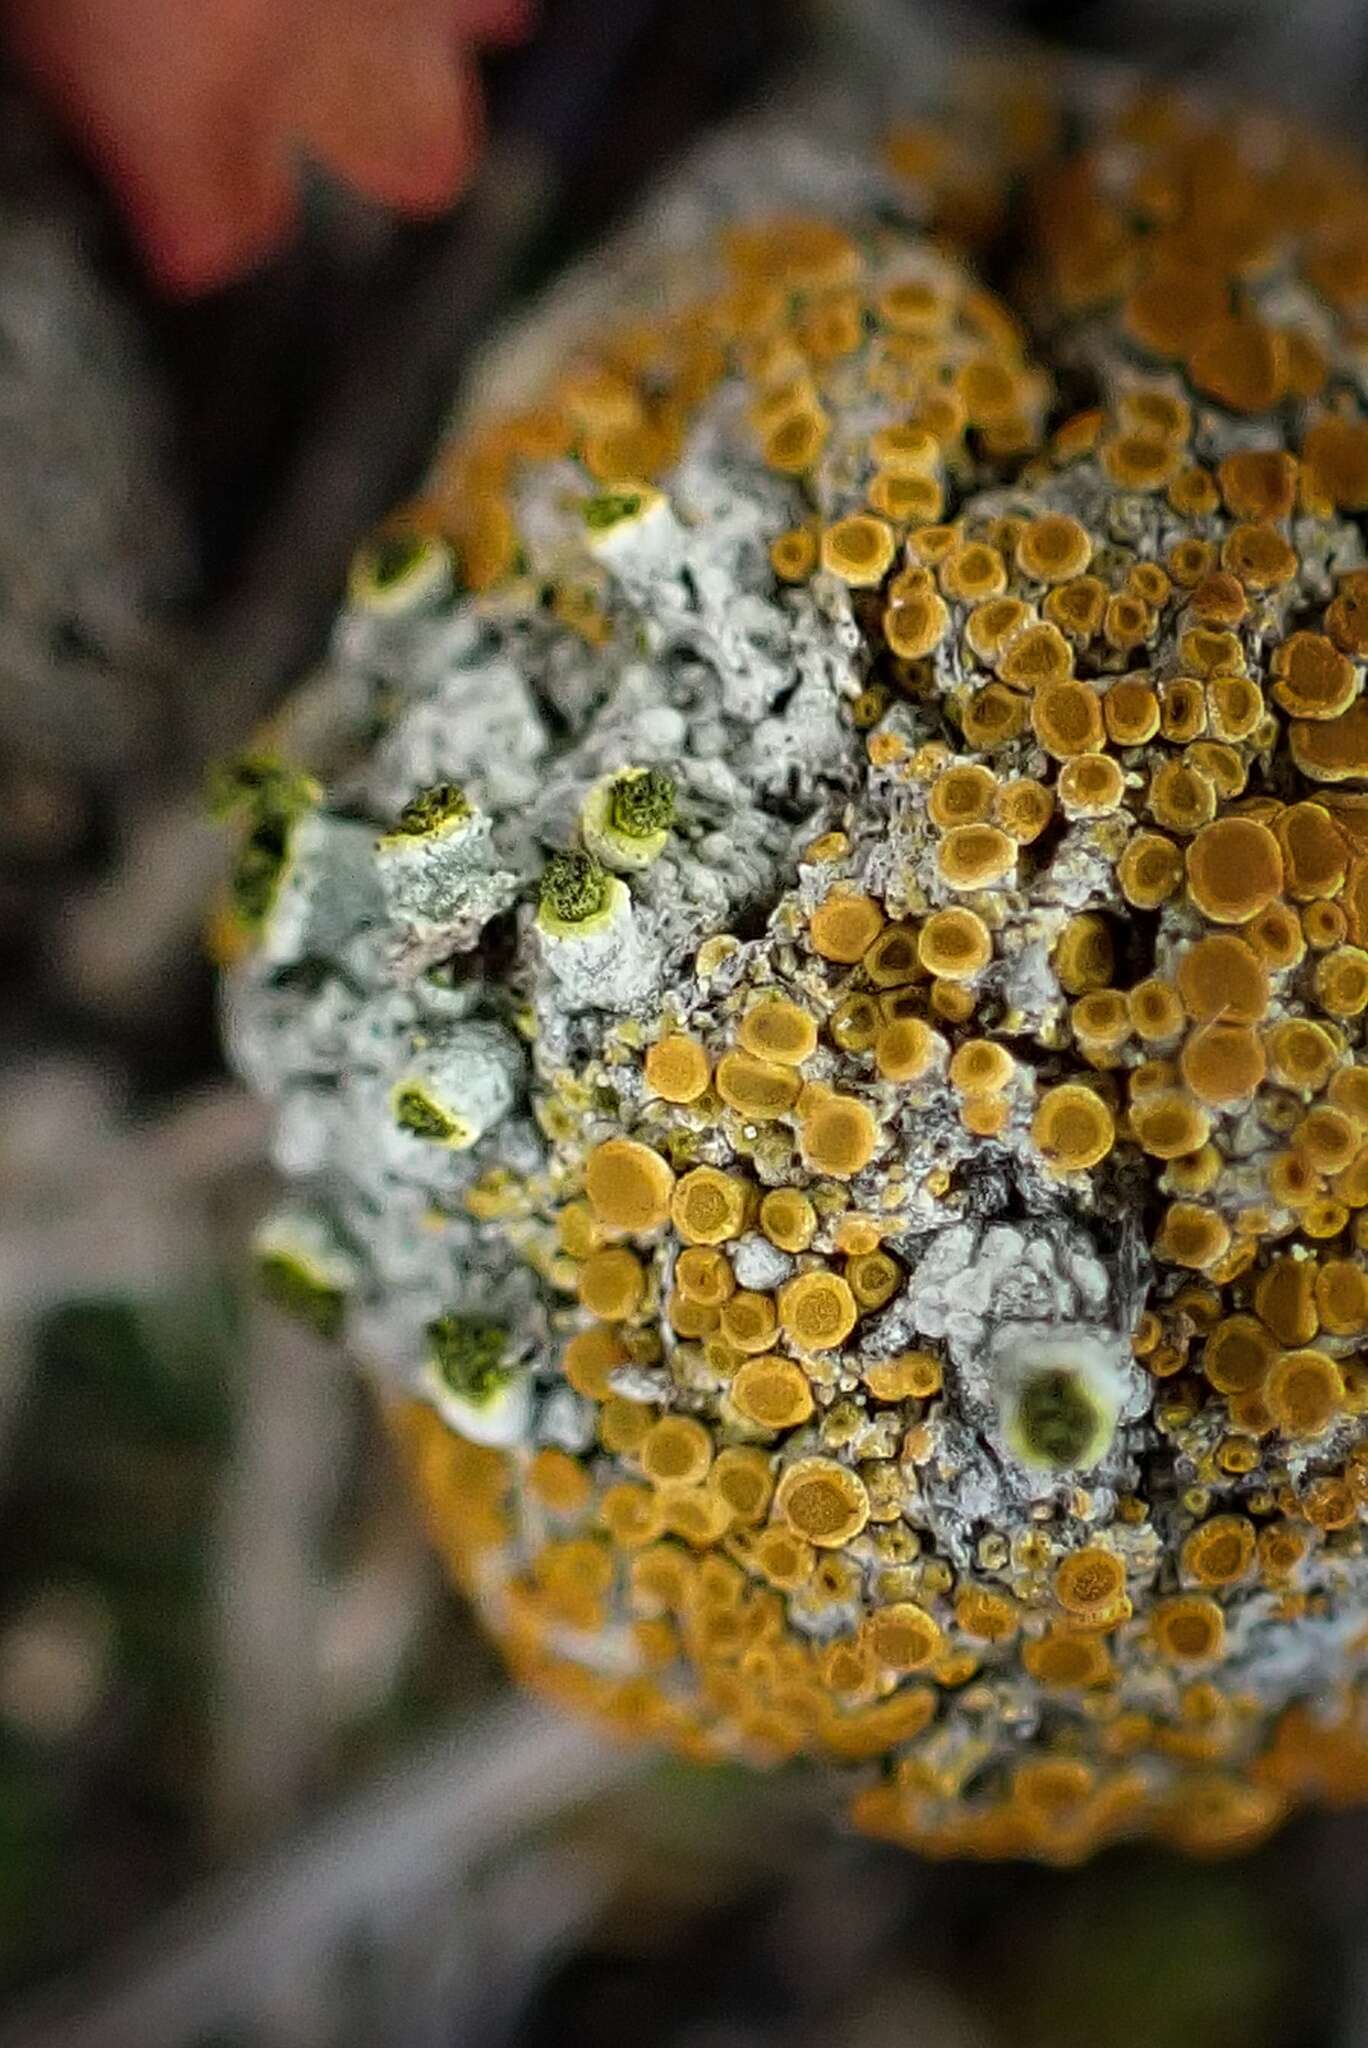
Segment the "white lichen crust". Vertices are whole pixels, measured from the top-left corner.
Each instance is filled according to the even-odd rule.
[[[634,279],[633,316],[564,352],[543,397],[459,440],[356,578],[337,642],[338,700],[355,708],[353,765],[324,791],[260,763],[247,778],[239,907],[249,945],[228,989],[228,1041],[242,1073],[273,1101],[293,1220],[263,1239],[276,1292],[340,1333],[394,1390],[439,1543],[525,1678],[697,1757],[815,1755],[851,1772],[861,1824],[935,1849],[1067,1856],[1145,1829],[1198,1848],[1249,1840],[1298,1796],[1365,1770],[1357,1691],[1365,1659],[1368,1331],[1368,724],[1368,572],[1344,479],[1364,431],[1346,396],[1329,471],[1305,451],[1329,416],[1305,391],[1239,423],[1174,373],[1128,365],[1101,407],[1042,435],[1050,389],[1005,311],[896,213],[897,178],[788,143],[745,169],[778,221],[739,204],[719,250],[665,263],[654,298]]]

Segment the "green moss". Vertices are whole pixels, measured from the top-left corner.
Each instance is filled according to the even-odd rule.
[[[462,1127],[457,1119],[448,1112],[416,1081],[399,1084],[393,1095],[393,1108],[396,1121],[401,1128],[420,1138],[436,1142],[449,1143],[460,1135]]]
[[[259,1255],[256,1266],[257,1283],[261,1294],[275,1305],[331,1341],[340,1335],[345,1309],[345,1297],[342,1290],[325,1280],[302,1261],[282,1251],[268,1251]]]
[[[1063,1471],[1097,1459],[1109,1421],[1078,1375],[1064,1368],[1036,1370],[1022,1385],[1015,1418],[1016,1432],[1023,1452],[1034,1461]]]
[[[472,815],[472,808],[462,788],[452,783],[440,783],[421,792],[403,807],[392,830],[394,836],[421,838],[434,834],[447,825],[467,819]]]
[[[459,1398],[481,1404],[495,1397],[507,1383],[510,1376],[504,1365],[507,1342],[507,1329],[492,1318],[448,1312],[428,1326],[431,1358],[444,1385]]]
[[[567,926],[584,923],[604,910],[608,902],[611,878],[599,862],[585,852],[555,853],[548,862],[540,882],[540,907],[547,916]]]
[[[610,822],[615,831],[628,838],[646,840],[669,828],[675,817],[676,787],[672,777],[657,768],[630,771],[619,777],[612,786],[610,801]]]
[[[644,501],[642,493],[623,491],[603,493],[586,500],[583,509],[584,524],[593,533],[605,532],[625,520],[632,518],[639,512]]]

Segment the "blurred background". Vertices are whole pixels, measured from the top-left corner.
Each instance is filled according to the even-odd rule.
[[[458,205],[407,224],[338,180],[310,175],[296,231],[239,280],[189,295],[149,275],[147,236],[88,161],[72,104],[18,34],[0,69],[0,1544],[0,2048],[578,2048],[893,2048],[1236,2048],[1353,2048],[1368,2041],[1368,1817],[1308,1818],[1247,1862],[1209,1867],[1125,1852],[1073,1874],[931,1865],[833,1835],[799,1772],[769,1782],[621,1753],[515,1697],[427,1556],[366,1400],[337,1359],[251,1297],[243,1245],[269,1194],[262,1115],[223,1074],[201,934],[223,855],[201,800],[206,763],[235,749],[321,656],[354,541],[418,477],[475,349],[713,122],[782,95],[793,75],[845,64],[951,67],[1007,41],[1138,64],[1170,80],[1204,76],[1364,136],[1368,15],[1351,0],[983,0],[965,13],[891,0],[543,0],[526,38],[483,59],[485,149]]]

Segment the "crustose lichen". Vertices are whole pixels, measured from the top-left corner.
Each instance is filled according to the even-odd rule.
[[[508,1343],[508,1330],[491,1318],[449,1312],[428,1325],[432,1359],[445,1387],[459,1399],[483,1405],[506,1386],[509,1376],[503,1365]]]
[[[542,920],[553,928],[573,929],[588,926],[603,916],[611,902],[612,878],[597,859],[587,853],[576,851],[553,854],[547,863],[539,885],[539,902]]]
[[[659,769],[650,768],[628,772],[616,778],[611,787],[610,812],[612,826],[626,837],[638,840],[651,839],[669,827],[675,816],[675,784],[672,778]]]
[[[1013,1440],[1026,1460],[1061,1471],[1095,1465],[1110,1441],[1112,1422],[1073,1371],[1063,1368],[1036,1369],[1021,1385],[1010,1430]]]
[[[442,783],[422,792],[403,806],[392,828],[393,835],[402,837],[423,838],[467,821],[472,817],[472,808],[463,790],[451,783]]]
[[[956,198],[905,134],[880,164],[803,143],[723,151],[678,208],[726,215],[703,251],[649,233],[655,283],[556,362],[548,388],[445,450],[408,522],[449,566],[398,608],[370,575],[355,587],[336,655],[356,741],[346,775],[299,813],[268,774],[248,775],[238,812],[260,834],[242,893],[256,943],[228,994],[234,1057],[277,1107],[277,1155],[305,1210],[276,1241],[325,1275],[345,1338],[386,1376],[440,1543],[526,1681],[696,1758],[821,1758],[843,1781],[862,1827],[942,1853],[1071,1858],[1144,1832],[1199,1850],[1255,1840],[1298,1798],[1368,1785],[1368,698],[1368,429],[1358,392],[1353,240],[1368,219],[1368,187],[1338,163],[1329,178],[1346,241],[1312,228],[1304,151],[1275,127],[1220,129],[1187,105],[1091,113],[1040,172],[1020,227],[1036,338],[908,214]],[[1047,363],[1084,366],[1099,402],[1068,414]],[[1279,225],[1249,261],[1250,193]]]

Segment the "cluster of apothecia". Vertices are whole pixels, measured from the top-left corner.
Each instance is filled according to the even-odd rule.
[[[1044,121],[1003,160],[1037,154],[1021,303],[1054,364],[1091,377],[1096,407],[1064,412],[1016,319],[916,225],[934,212],[936,151],[908,130],[859,176],[815,146],[723,151],[707,176],[720,226],[707,253],[663,256],[655,298],[581,343],[536,403],[463,434],[420,496],[359,558],[333,668],[354,744],[326,784],[264,751],[227,780],[223,801],[243,819],[228,1027],[241,1070],[274,1101],[291,1203],[261,1234],[269,1285],[385,1375],[438,1544],[524,1679],[574,1706],[699,1759],[826,1760],[862,1827],[937,1852],[1072,1858],[1140,1832],[1206,1851],[1256,1840],[1296,1799],[1368,1792],[1368,706],[1367,425],[1355,379],[1368,215],[1361,175],[1272,131],[1147,101],[1111,116],[1063,160]]]

